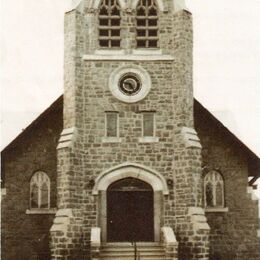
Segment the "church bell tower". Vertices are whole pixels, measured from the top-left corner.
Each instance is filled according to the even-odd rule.
[[[82,0],[75,2],[73,9],[65,14],[64,94],[64,126],[57,149],[58,158],[57,173],[57,189],[58,211],[50,231],[50,239],[52,259],[122,259],[122,255],[133,254],[134,247],[143,260],[157,252],[154,259],[208,259],[209,245],[209,227],[202,208],[201,159],[201,145],[193,126],[193,107],[192,50],[193,44],[192,15],[187,9],[183,0]]]

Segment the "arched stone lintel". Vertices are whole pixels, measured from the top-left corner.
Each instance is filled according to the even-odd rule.
[[[94,9],[98,9],[102,0],[93,0],[91,1],[90,1],[87,7],[87,8]],[[124,0],[118,0],[119,4],[122,9],[124,9],[128,6],[126,6],[126,1]]]
[[[130,177],[139,179],[150,184],[154,191],[162,191],[163,195],[168,195],[169,192],[165,178],[159,173],[153,170],[148,167],[134,163],[127,162],[114,167],[113,167],[103,172],[96,178],[94,187],[92,191],[93,195],[98,195],[98,191],[106,191],[110,184],[116,181],[121,179]]]
[[[165,9],[164,2],[163,0],[155,0],[157,5],[158,5],[158,6],[161,12],[162,10],[162,13]],[[137,7],[138,3],[140,0],[133,0],[131,3],[131,8],[134,9]]]
[[[133,9],[135,9],[139,1],[140,0],[134,0],[130,2],[125,0],[118,0],[121,8],[124,9],[128,8]],[[93,0],[91,1],[90,1],[87,7],[88,8],[98,9],[100,4],[102,0]],[[160,10],[160,11],[164,11],[164,5],[163,0],[156,0],[156,2]]]

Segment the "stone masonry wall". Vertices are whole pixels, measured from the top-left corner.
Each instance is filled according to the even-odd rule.
[[[30,180],[33,173],[39,170],[44,171],[49,177],[51,181],[51,208],[56,208],[56,148],[59,136],[62,129],[62,103],[59,99],[59,106],[51,110],[50,114],[45,116],[43,121],[34,122],[32,126],[25,130],[26,132],[16,141],[4,150],[2,154],[3,171],[5,175],[5,185],[7,192],[2,202],[2,228],[1,226],[2,246],[1,259],[6,260],[12,260],[17,259],[21,260],[36,259],[38,253],[40,253],[44,260],[49,258],[49,232],[54,216],[53,214],[49,215],[34,214],[30,215],[26,214],[26,211],[29,207]]]
[[[127,162],[137,163],[151,168],[161,173],[166,179],[175,180],[175,174],[179,176],[179,185],[187,186],[192,195],[186,197],[181,206],[180,200],[174,200],[180,190],[171,187],[169,196],[164,197],[164,213],[161,219],[161,227],[165,224],[169,225],[175,229],[185,230],[185,234],[180,232],[180,237],[196,236],[188,211],[190,207],[201,207],[201,187],[199,180],[201,175],[200,162],[200,151],[186,149],[180,136],[181,130],[184,126],[193,127],[192,64],[192,29],[191,14],[184,10],[173,14],[170,4],[165,2],[168,8],[164,12],[160,11],[159,27],[160,47],[163,54],[173,55],[174,60],[162,60],[150,61],[148,54],[146,59],[141,61],[130,61],[126,59],[115,60],[107,58],[103,60],[87,59],[83,60],[84,54],[96,55],[94,51],[99,49],[97,43],[98,9],[73,10],[65,15],[65,55],[64,130],[73,132],[67,146],[62,146],[58,151],[58,208],[68,210],[64,218],[64,211],[60,211],[61,215],[57,215],[51,231],[52,237],[52,254],[55,259],[69,259],[77,254],[82,249],[89,251],[89,237],[91,227],[99,226],[97,198],[92,195],[93,181],[102,172],[114,166]],[[108,84],[110,74],[116,69],[124,65],[141,67],[149,73],[152,83],[151,91],[145,99],[135,104],[128,104],[121,102],[111,94]],[[127,55],[131,55],[134,47],[134,10],[127,9],[122,12],[123,33],[128,35],[122,42],[122,48]],[[142,135],[142,111],[156,111],[156,135],[160,142],[142,143],[138,140]],[[102,142],[105,135],[105,111],[117,111],[119,115],[119,134],[120,142]],[[183,248],[190,247],[190,259],[206,259],[207,250],[194,252],[195,241],[183,242]],[[176,221],[175,201],[182,208],[185,220],[181,223]],[[80,231],[85,235],[79,246],[72,242],[80,236]],[[180,155],[185,162],[179,163],[175,153]],[[201,234],[201,239],[207,240],[207,234]],[[194,188],[194,179],[198,185]],[[63,224],[58,226],[63,218]],[[188,231],[194,232],[189,235]],[[188,225],[187,229],[184,224]]]
[[[201,201],[201,188],[200,181],[198,186],[194,185],[195,179],[201,175],[200,149],[186,149],[180,137],[180,126],[184,125],[184,114],[180,112],[179,101],[182,97],[182,85],[173,76],[179,64],[172,62],[151,62],[147,61],[143,62],[85,61],[84,78],[84,88],[82,96],[84,97],[84,113],[82,117],[82,124],[80,128],[84,133],[81,140],[83,159],[82,171],[84,171],[85,191],[85,198],[89,198],[89,203],[82,206],[86,216],[86,222],[93,218],[93,213],[97,216],[97,209],[92,200],[91,187],[88,187],[88,183],[96,178],[99,174],[107,169],[125,162],[132,162],[147,166],[161,173],[165,178],[176,181],[174,188],[170,190],[170,195],[164,198],[164,211],[160,225],[171,225],[175,231],[180,230],[179,237],[193,236],[189,233],[193,228],[189,224],[190,220],[185,217],[188,213],[188,207],[194,206],[201,207]],[[112,96],[108,88],[107,84],[110,73],[119,66],[134,64],[142,67],[148,71],[152,80],[152,88],[146,99],[136,104],[124,104]],[[139,143],[138,138],[142,136],[142,112],[150,110],[156,111],[156,136],[160,138],[158,143]],[[105,111],[119,111],[119,136],[122,141],[118,143],[103,143],[101,139],[105,137]],[[208,253],[206,250],[200,252],[202,257]],[[176,221],[176,215],[185,219]],[[184,242],[183,250],[187,252],[187,247]],[[181,195],[186,187],[186,195]],[[185,232],[180,231],[184,228]]]
[[[224,212],[206,213],[207,218],[211,229],[210,237],[211,259],[216,259],[221,260],[232,259],[241,260],[246,259],[251,260],[260,259],[260,237],[257,238],[257,229],[259,229],[259,218],[257,201],[252,201],[247,191],[248,181],[248,168],[247,155],[242,147],[233,140],[226,132],[220,124],[216,124],[216,121],[197,105],[195,107],[195,126],[201,141],[203,148],[202,152],[203,164],[205,171],[208,169],[216,169],[220,171],[224,177],[225,187],[225,205],[228,209],[228,212]]]

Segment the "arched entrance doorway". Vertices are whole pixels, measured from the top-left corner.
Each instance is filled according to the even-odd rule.
[[[138,179],[129,177],[116,181],[109,186],[107,190],[107,242],[143,241],[154,241],[154,195],[152,187],[147,183]]]
[[[123,189],[129,189],[126,181],[125,185],[123,180],[130,178],[140,181],[137,187],[144,187],[147,191],[147,193],[152,192],[152,206],[149,202],[151,212],[153,208],[153,230],[154,242],[160,242],[161,227],[164,225],[162,216],[163,210],[163,203],[164,195],[168,195],[169,193],[166,181],[161,174],[145,166],[134,163],[127,162],[111,168],[101,173],[95,180],[95,184],[93,188],[93,195],[97,195],[98,220],[98,224],[101,229],[101,240],[104,244],[110,240],[119,240],[119,238],[112,239],[107,233],[111,227],[107,227],[110,223],[107,220],[111,217],[107,215],[110,211],[109,207],[114,204],[116,205],[119,203],[112,202],[116,199],[108,199],[107,197],[111,191],[116,190],[118,186],[127,187]],[[142,200],[138,200],[138,207],[142,207]],[[151,236],[148,238],[141,238],[150,241],[152,240]],[[126,211],[121,207],[120,212]],[[126,197],[121,200],[126,202]],[[121,184],[117,181],[123,181]],[[116,212],[115,207],[113,212]],[[128,238],[124,238],[125,241]],[[110,205],[106,204],[110,203]],[[139,197],[140,199],[140,192]]]

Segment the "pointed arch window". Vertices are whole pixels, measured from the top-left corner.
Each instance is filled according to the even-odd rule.
[[[204,197],[205,207],[208,208],[224,208],[224,181],[222,176],[219,172],[215,171],[211,171],[205,175],[204,180]]]
[[[121,21],[120,6],[118,2],[118,0],[102,0],[99,11],[99,43],[100,47],[107,48],[118,48],[120,47],[121,37]]]
[[[158,46],[158,8],[156,3],[155,0],[139,0],[136,11],[136,44],[137,48],[157,48]]]
[[[41,171],[39,171],[34,174],[31,179],[30,184],[30,208],[33,209],[41,209],[41,208],[45,209],[49,209],[50,207],[50,180],[47,174]]]

